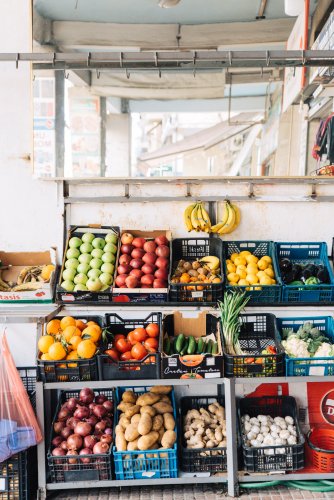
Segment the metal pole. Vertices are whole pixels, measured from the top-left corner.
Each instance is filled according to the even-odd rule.
[[[224,379],[225,391],[225,404],[226,418],[227,440],[227,465],[228,487],[228,496],[235,497],[239,495],[238,474],[238,467],[237,430],[236,408],[235,391],[235,383],[234,379]]]
[[[37,446],[38,468],[38,477],[39,499],[44,500],[46,497],[46,474],[45,451],[45,439]],[[36,382],[36,408],[37,418],[41,429],[42,435],[46,436],[45,435],[44,414],[44,390],[42,382]]]
[[[65,95],[65,80],[63,72],[55,71],[55,103],[56,107],[55,114],[55,140],[56,176],[60,177],[64,177],[65,146],[65,107],[64,103]]]

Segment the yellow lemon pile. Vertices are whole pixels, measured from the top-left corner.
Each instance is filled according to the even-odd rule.
[[[270,256],[262,256],[260,259],[249,251],[246,250],[239,253],[234,253],[226,260],[227,278],[229,285],[234,286],[246,286],[253,285],[251,289],[254,290],[261,290],[261,286],[276,285],[275,274],[272,264],[272,260]]]

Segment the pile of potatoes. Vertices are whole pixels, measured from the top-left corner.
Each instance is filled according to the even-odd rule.
[[[149,392],[139,395],[131,390],[125,391],[122,395],[122,401],[116,408],[122,412],[115,430],[115,443],[117,451],[129,451],[159,449],[167,449],[172,448],[177,438],[175,430],[176,423],[173,414],[173,408],[171,400],[168,395],[172,390],[172,386],[157,386],[150,388]]]
[[[198,410],[194,409],[188,411],[185,416],[183,422],[184,437],[186,441],[186,447],[194,449],[213,448],[226,448],[226,430],[225,409],[217,401],[207,406],[207,409],[202,407]],[[202,456],[207,456],[218,455],[222,452],[218,451],[204,451],[199,454]]]

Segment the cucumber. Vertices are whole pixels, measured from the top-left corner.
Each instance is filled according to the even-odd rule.
[[[214,342],[212,348],[211,352],[213,356],[214,355],[217,355],[218,353],[218,343],[216,342]]]
[[[206,353],[211,354],[212,350],[213,342],[214,341],[210,340],[206,343]]]
[[[204,342],[202,338],[199,338],[197,342],[197,351],[196,349],[197,354],[201,354],[203,352]]]
[[[196,349],[196,342],[194,337],[190,337],[189,340],[187,351],[187,355],[188,354],[190,355],[195,353]]]
[[[185,340],[185,336],[182,334],[181,334],[176,337],[175,348],[178,353],[180,353],[182,351]]]
[[[171,348],[171,344],[169,336],[168,336],[164,338],[163,346],[163,350],[166,355],[170,355]]]
[[[189,338],[185,338],[185,341],[182,347],[182,349],[179,354],[181,355],[179,356],[184,356],[187,352],[187,351],[189,344],[190,340]]]

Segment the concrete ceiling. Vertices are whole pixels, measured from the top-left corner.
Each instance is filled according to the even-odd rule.
[[[51,20],[66,21],[106,22],[113,23],[157,24],[164,23],[194,24],[221,23],[248,21],[254,21],[257,15],[261,0],[182,0],[175,8],[163,9],[158,6],[158,0],[38,0],[34,0],[34,6],[40,15]],[[286,17],[284,11],[284,0],[268,0],[265,12],[266,19],[277,19]],[[318,0],[310,0],[312,14]]]

